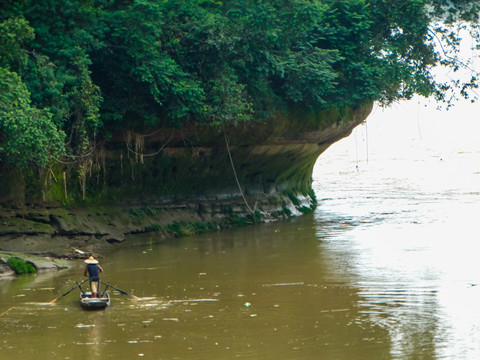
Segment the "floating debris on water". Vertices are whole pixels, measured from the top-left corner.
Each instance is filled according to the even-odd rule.
[[[136,268],[129,270],[132,271],[145,271],[145,270],[149,271],[161,269],[164,269],[164,267],[147,267],[143,268]]]
[[[141,297],[139,298],[134,300],[138,301],[142,301],[155,300],[155,297]]]
[[[79,328],[86,328],[95,327],[95,324],[78,324],[74,327]]]
[[[170,300],[169,303],[181,303],[198,302],[217,302],[220,300],[216,299],[187,299],[183,300]]]
[[[179,319],[177,318],[163,318],[164,321],[170,321],[179,322]]]
[[[135,308],[136,307],[141,307],[139,308],[146,307],[152,307],[156,305],[159,305],[154,303],[153,303],[149,303],[147,304],[143,304],[140,306],[136,306],[132,305],[131,307]]]
[[[268,284],[262,285],[265,287],[282,286],[293,286],[304,285],[304,282],[293,282],[291,283],[282,283]]]

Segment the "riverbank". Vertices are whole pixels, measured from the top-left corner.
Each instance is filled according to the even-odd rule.
[[[22,169],[4,165],[0,186],[0,251],[17,252],[57,258],[75,258],[80,252],[105,255],[119,247],[145,243],[163,242],[178,237],[263,222],[275,221],[313,211],[317,205],[312,186],[312,173],[316,160],[330,145],[346,136],[370,114],[372,103],[360,107],[314,112],[296,111],[278,114],[265,123],[244,124],[224,129],[223,134],[204,126],[192,126],[180,129],[154,129],[146,135],[125,130],[113,135],[108,142],[99,143],[91,157],[79,163],[57,164],[48,169]]]
[[[53,271],[70,268],[71,266],[68,260],[60,259],[49,257],[33,255],[34,254],[28,254],[21,252],[12,252],[0,251],[0,277],[13,276],[15,275],[15,271],[7,264],[8,260],[12,258],[19,258],[27,263],[32,264],[35,268],[36,272],[40,272]]]
[[[72,208],[40,208],[6,209],[0,210],[0,251],[15,252],[59,259],[72,259],[90,253],[103,256],[120,247],[157,243],[170,240],[178,237],[263,222],[276,221],[311,211],[317,206],[315,199],[308,197],[276,196],[263,200],[250,198],[245,200],[236,198],[214,202],[210,200],[199,200],[186,203],[126,206],[88,206]],[[253,209],[248,205],[248,201],[252,203]]]

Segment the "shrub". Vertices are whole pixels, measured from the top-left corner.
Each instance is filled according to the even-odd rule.
[[[18,275],[28,274],[32,274],[36,273],[36,269],[34,265],[20,258],[16,257],[10,257],[7,261],[8,266]]]
[[[195,234],[195,230],[192,224],[185,222],[174,222],[176,223],[168,224],[167,227],[167,231],[174,234],[176,237],[180,237],[187,236]]]

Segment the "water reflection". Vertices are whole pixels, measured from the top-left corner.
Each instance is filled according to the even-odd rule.
[[[399,359],[419,358],[434,359],[471,359],[480,353],[478,343],[480,336],[478,325],[478,304],[480,300],[480,288],[470,285],[478,279],[479,267],[477,259],[478,245],[466,236],[460,236],[466,231],[456,231],[428,220],[424,222],[401,224],[402,216],[398,217],[397,223],[384,220],[374,226],[349,226],[359,220],[350,218],[339,220],[332,219],[332,213],[320,210],[316,215],[320,225],[316,233],[321,240],[320,246],[324,263],[328,264],[337,278],[346,281],[357,289],[359,314],[368,316],[369,321],[387,331],[391,344],[390,358]]]
[[[388,330],[376,322],[363,307],[364,297],[348,275],[337,272],[342,263],[327,248],[320,246],[315,219],[311,216],[287,223],[263,225],[226,233],[208,235],[179,240],[175,243],[122,250],[103,260],[104,278],[116,286],[143,298],[137,302],[112,292],[112,305],[103,312],[86,312],[80,308],[76,294],[67,296],[54,306],[32,305],[31,301],[44,302],[54,296],[36,291],[46,283],[37,284],[33,282],[13,287],[2,293],[2,308],[15,307],[0,318],[1,331],[0,354],[11,359],[23,359],[34,354],[39,360],[55,353],[55,358],[138,358],[222,359],[226,358],[269,359],[291,358],[300,359],[380,359],[389,357],[391,343]],[[63,281],[77,279],[82,267],[80,263],[53,282],[55,288],[69,288]],[[15,295],[26,292],[24,301],[16,302]],[[47,333],[49,342],[42,341]]]
[[[479,357],[478,307],[480,290],[470,284],[477,283],[480,266],[477,257],[480,246],[474,235],[477,231],[476,214],[480,212],[478,171],[479,155],[478,141],[460,151],[443,146],[443,157],[435,155],[439,148],[430,148],[425,139],[412,138],[409,142],[395,140],[387,136],[388,130],[377,124],[380,130],[369,138],[375,138],[377,147],[370,147],[369,162],[356,162],[350,148],[340,146],[324,160],[320,158],[316,185],[316,193],[321,195],[320,209],[316,212],[317,236],[322,239],[320,246],[334,268],[333,273],[348,280],[358,291],[360,313],[367,314],[371,322],[387,331],[391,344],[390,358],[399,359],[421,358],[432,359],[470,359]],[[445,134],[452,131],[448,125]],[[443,125],[437,123],[436,131]]]
[[[346,211],[337,203],[333,212],[323,206],[313,215],[283,223],[263,225],[230,232],[180,239],[173,243],[154,246],[146,245],[120,251],[102,260],[105,281],[142,298],[135,301],[112,291],[112,305],[103,312],[83,311],[78,302],[78,293],[74,292],[51,306],[48,302],[70,288],[82,272],[83,264],[80,260],[72,269],[52,277],[21,278],[4,282],[0,294],[0,358],[23,359],[34,356],[38,359],[116,358],[215,359],[233,358],[260,359],[406,359],[476,358],[477,346],[479,315],[475,308],[480,300],[480,286],[471,286],[478,271],[474,250],[468,238],[456,238],[456,248],[451,246],[452,232],[432,222],[428,216],[413,222],[393,205],[388,213],[378,206],[373,221],[366,223],[362,212]]]

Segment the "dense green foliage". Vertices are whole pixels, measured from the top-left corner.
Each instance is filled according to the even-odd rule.
[[[7,261],[8,266],[13,270],[14,270],[17,275],[31,274],[35,274],[36,272],[36,268],[30,263],[20,258],[16,257],[10,257]]]
[[[233,1],[197,0],[4,0],[0,6],[0,155],[3,162],[25,167],[35,165],[44,167],[63,156],[81,160],[93,151],[97,139],[105,138],[118,129],[138,130],[156,126],[183,126],[193,123],[217,126],[244,121],[263,121],[275,112],[294,108],[316,110],[357,106],[374,101],[386,104],[418,94],[444,100],[451,99],[452,84],[438,81],[432,76],[432,65],[440,64],[458,69],[459,61],[450,53],[459,47],[456,25],[478,20],[480,0],[278,0],[237,0]],[[476,77],[453,84],[467,97],[469,87],[476,87]]]

